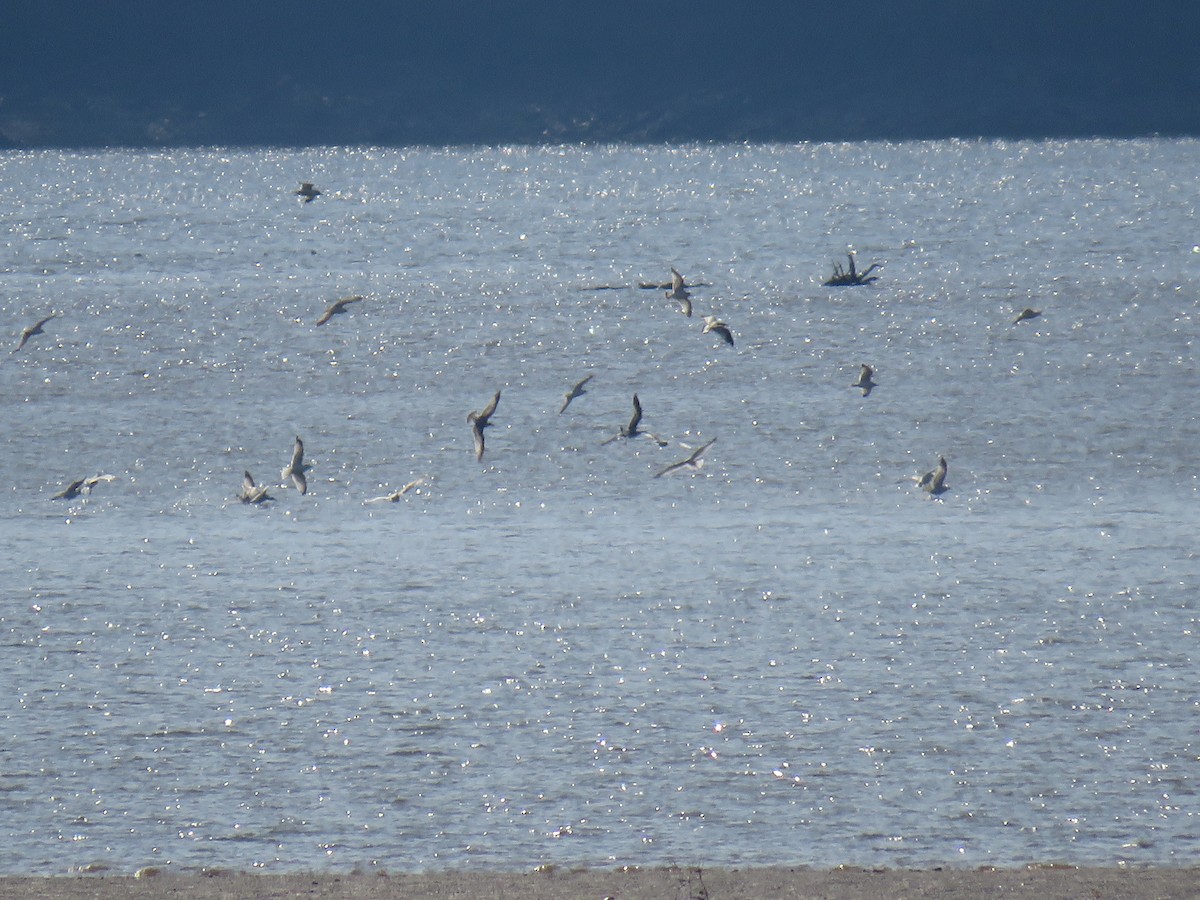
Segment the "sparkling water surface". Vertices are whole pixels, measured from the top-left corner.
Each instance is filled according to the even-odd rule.
[[[443,869],[589,865],[1193,865],[1200,850],[1196,534],[1200,142],[1087,142],[25,153],[0,153],[1,320],[14,348],[23,328],[53,311],[62,315],[0,364],[0,620],[4,734],[0,747],[0,873],[52,873],[91,868]],[[867,288],[822,286],[850,249],[881,277]],[[696,317],[637,282],[665,280],[674,265],[690,279]],[[307,496],[277,484],[297,434],[312,465]],[[466,414],[503,392],[478,463]],[[932,500],[913,484],[945,454],[949,491]],[[606,441],[628,422],[637,392],[652,439]],[[276,497],[260,508],[236,500],[245,468]],[[702,470],[653,476],[713,437]],[[71,479],[117,475],[77,500],[51,500]],[[346,294],[365,298],[320,328],[313,324],[327,304]],[[710,313],[731,324],[735,348],[700,330]],[[563,392],[590,372],[588,392],[559,415]],[[866,399],[851,385],[866,362],[879,385]],[[310,205],[291,194],[303,179],[325,191]],[[423,477],[399,502],[366,503]],[[1026,305],[1044,315],[1013,326]]]

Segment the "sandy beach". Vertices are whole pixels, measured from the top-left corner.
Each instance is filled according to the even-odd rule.
[[[107,873],[49,877],[0,877],[0,898],[118,898],[187,897],[191,900],[226,898],[354,897],[359,898],[491,898],[497,900],[562,900],[566,898],[629,900],[734,900],[738,898],[841,898],[863,900],[878,898],[1036,897],[1045,900],[1076,898],[1200,898],[1200,868],[1150,869],[1055,867],[1000,870],[944,870],[914,871],[843,868],[824,870],[779,868],[729,869],[666,868],[662,869],[552,870],[529,873],[470,872],[425,874],[256,874],[214,870],[191,874],[173,874],[167,869],[142,871],[137,877]]]

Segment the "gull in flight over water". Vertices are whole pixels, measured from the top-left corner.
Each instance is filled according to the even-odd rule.
[[[705,323],[702,334],[712,332],[718,335],[730,346],[734,346],[734,339],[730,327],[714,315],[704,316]]]
[[[634,393],[633,398],[633,413],[627,426],[612,437],[603,442],[602,447],[621,438],[632,438],[642,436],[648,437],[661,447],[667,446],[668,442],[651,433],[640,430],[639,426],[643,413],[638,395]]]
[[[701,457],[704,452],[716,441],[715,437],[693,451],[690,456],[683,460],[668,466],[656,473],[654,477],[658,478],[682,469],[687,468],[697,471],[702,468],[704,461]]]
[[[863,397],[869,396],[871,389],[878,385],[872,380],[873,370],[871,366],[862,363],[859,379],[850,386],[854,387],[861,388]]]
[[[671,270],[672,276],[671,289],[664,292],[667,298],[680,303],[683,314],[688,317],[692,317],[692,303],[683,276],[673,266]]]
[[[51,497],[51,499],[73,499],[84,494],[90,494],[93,487],[100,482],[110,482],[115,481],[117,477],[113,475],[98,475],[73,481],[65,488]]]
[[[339,299],[329,305],[315,323],[315,325],[320,326],[325,324],[334,316],[346,312],[346,308],[349,304],[362,301],[364,297],[357,295]]]
[[[494,414],[501,396],[501,392],[497,391],[488,406],[482,412],[472,412],[468,414],[467,421],[472,424],[474,448],[477,460],[482,460],[485,449],[484,429],[490,426],[490,417]]]
[[[304,462],[304,448],[303,443],[299,436],[296,436],[291,459],[288,465],[281,470],[280,478],[286,488],[289,479],[297,489],[303,496],[307,491],[307,484],[305,472],[312,467]]]
[[[258,504],[275,499],[268,494],[266,486],[257,486],[248,470],[243,474],[242,490],[237,496],[240,501],[245,504]]]
[[[52,313],[52,314],[40,320],[36,323],[23,329],[19,342],[16,348],[10,352],[15,353],[23,348],[30,338],[36,335],[44,333],[43,326],[53,319],[59,317],[59,313]]]
[[[407,483],[399,489],[388,494],[366,500],[365,503],[389,502],[395,503],[399,502],[400,498],[410,491],[424,484],[426,480],[423,476]]]
[[[311,203],[316,197],[320,196],[322,192],[314,187],[314,184],[310,182],[303,182],[298,190],[293,193],[298,196],[302,197],[304,203]]]
[[[937,496],[948,489],[943,485],[947,472],[947,463],[944,456],[940,456],[937,467],[919,478],[917,485],[932,496]]]
[[[1042,314],[1042,310],[1036,310],[1026,307],[1014,320],[1012,324],[1015,325],[1026,320],[1036,318]]]
[[[561,414],[566,410],[573,400],[587,393],[584,388],[594,376],[594,373],[588,375],[572,386],[570,390],[564,394],[564,401],[558,413]]]

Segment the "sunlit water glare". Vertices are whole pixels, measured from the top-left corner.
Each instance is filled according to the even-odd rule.
[[[1197,502],[1200,142],[1133,142],[0,154],[1,316],[10,339],[50,311],[62,314],[0,365],[0,590],[5,733],[0,749],[0,873],[53,873],[86,866],[447,869],[630,864],[881,866],[1194,863],[1200,848],[1196,673]],[[694,319],[641,281],[665,279],[675,265],[693,282]],[[881,278],[866,288],[821,285],[850,249]],[[307,445],[309,494],[276,485],[297,434]],[[466,414],[503,392],[478,463]],[[946,455],[949,491],[934,501],[912,482]],[[236,500],[244,469],[271,488],[275,502],[256,508]],[[652,439],[606,441],[628,422],[637,392]],[[117,475],[78,500],[49,499],[73,478]],[[713,437],[701,471],[653,476]],[[700,332],[707,313],[730,323],[736,347]],[[334,298],[365,297],[321,328],[312,324]],[[590,372],[588,392],[559,415],[563,392]],[[879,385],[866,399],[851,385],[867,362]],[[366,503],[420,477],[426,481],[396,502]],[[325,191],[310,205],[291,194],[303,179]],[[1013,326],[1025,306],[1044,314]]]

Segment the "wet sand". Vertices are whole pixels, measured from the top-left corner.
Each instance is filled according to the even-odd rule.
[[[727,869],[554,869],[530,873],[469,872],[425,874],[256,874],[217,870],[188,874],[171,874],[169,867],[132,877],[92,874],[55,877],[0,877],[0,899],[40,897],[54,900],[183,897],[195,900],[215,898],[441,898],[487,898],[491,900],[564,900],[570,898],[629,900],[720,900],[778,898],[843,898],[847,900],[880,900],[884,898],[948,898],[992,896],[1046,900],[1088,898],[1200,898],[1200,868],[1146,869],[1043,867],[1003,870],[949,870],[915,871],[842,868],[827,870],[777,868]]]

